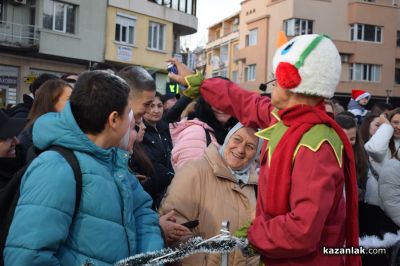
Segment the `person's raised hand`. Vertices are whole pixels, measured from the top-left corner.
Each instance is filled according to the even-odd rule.
[[[390,122],[387,118],[385,114],[381,114],[379,117],[379,124],[389,124],[390,126]]]
[[[188,86],[187,81],[186,83],[185,77],[191,75],[195,73],[188,67],[184,64],[179,61],[179,60],[175,58],[170,58],[172,59],[168,59],[167,62],[175,65],[177,69],[178,73],[179,74],[177,74],[170,72],[168,73],[168,77],[172,80],[173,80],[179,83],[184,86]]]

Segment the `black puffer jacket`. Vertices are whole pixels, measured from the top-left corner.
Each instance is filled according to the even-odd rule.
[[[146,129],[142,144],[144,150],[152,162],[156,174],[144,182],[143,183],[144,188],[152,197],[156,205],[162,198],[174,175],[174,171],[171,162],[171,157],[172,143],[167,124],[161,121],[156,125],[157,129],[153,127],[144,120],[146,127]]]
[[[32,97],[26,94],[24,94],[23,97],[23,102],[18,104],[7,111],[7,112],[10,117],[19,118],[27,118],[30,111],[32,107],[34,101]]]
[[[16,172],[22,168],[25,164],[25,158],[22,154],[20,145],[17,145],[15,149],[16,149],[16,157],[12,158],[0,158],[0,189],[1,189],[6,186]]]

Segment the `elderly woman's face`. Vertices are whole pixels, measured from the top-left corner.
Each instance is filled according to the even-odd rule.
[[[241,128],[232,135],[229,140],[225,148],[224,152],[224,156],[225,160],[230,168],[234,170],[240,170],[247,166],[249,162],[253,159],[256,154],[257,150],[258,142],[258,138],[254,134],[255,130],[248,128]]]

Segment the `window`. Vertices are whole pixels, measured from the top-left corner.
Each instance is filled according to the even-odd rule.
[[[395,71],[395,84],[400,84],[400,68],[396,68]]]
[[[0,21],[6,20],[3,18],[5,17],[4,14],[4,0],[0,0]]]
[[[350,65],[350,80],[357,81],[369,81],[376,82],[380,81],[380,73],[381,67],[380,65],[368,64],[363,64],[355,63]]]
[[[212,54],[210,52],[207,56],[207,64],[210,65],[211,65],[212,61],[211,62],[212,58]]]
[[[239,24],[238,20],[235,19],[231,25],[231,32],[235,32],[239,30]]]
[[[168,8],[172,8],[195,16],[196,14],[196,8],[197,0],[149,0],[147,1],[151,2],[168,7]]]
[[[350,38],[351,40],[364,41],[377,42],[381,42],[382,38],[382,27],[378,26],[363,24],[353,24],[351,25],[350,34]]]
[[[245,68],[245,80],[248,81],[255,81],[256,79],[256,65],[254,64],[250,65],[247,65],[249,66]]]
[[[231,78],[232,82],[233,82],[237,83],[238,81],[238,71],[232,71]]]
[[[250,33],[246,35],[246,46],[253,46],[257,44],[257,41],[258,29],[253,29],[248,32]]]
[[[218,39],[221,37],[221,33],[220,29],[217,29],[215,32],[215,38]]]
[[[220,71],[220,76],[223,77],[227,77],[227,71],[228,70],[224,69]]]
[[[400,31],[397,31],[397,47],[400,47]]]
[[[115,41],[121,42],[123,43],[134,44],[135,42],[135,37],[136,19],[133,17],[125,15],[119,14],[118,13],[116,18],[115,37]]]
[[[149,22],[148,37],[148,48],[158,50],[164,50],[165,48],[165,25],[153,22]]]
[[[43,28],[44,28],[56,31],[74,34],[75,32],[75,26],[76,6],[69,4],[56,1],[48,0],[44,0],[43,15]]]
[[[288,36],[295,36],[299,35],[312,34],[313,32],[313,22],[312,20],[298,19],[290,19],[284,21],[285,34]]]
[[[222,65],[222,67],[226,67],[228,63],[228,44],[223,44],[225,45],[221,45],[220,50],[220,65]]]

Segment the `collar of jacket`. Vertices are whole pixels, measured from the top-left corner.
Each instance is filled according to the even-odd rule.
[[[332,128],[322,124],[314,126],[307,132],[303,136],[297,146],[293,155],[293,160],[294,160],[300,147],[304,146],[314,152],[317,152],[323,143],[326,142],[331,146],[335,154],[337,160],[340,167],[342,167],[342,162],[343,146],[342,142],[339,137]],[[268,141],[266,148],[266,150],[268,153],[268,165],[270,165],[271,159],[274,151],[276,147],[282,138],[286,131],[287,131],[288,127],[283,124],[277,113],[277,109],[275,109],[270,113],[276,118],[278,122],[256,133],[257,136]]]

